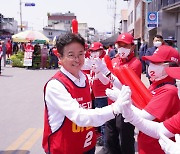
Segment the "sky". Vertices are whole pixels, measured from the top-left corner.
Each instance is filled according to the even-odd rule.
[[[32,28],[34,30],[42,30],[42,27],[47,26],[47,13],[66,13],[69,11],[75,14],[79,23],[87,23],[89,27],[93,27],[99,31],[100,32],[112,32],[113,28],[113,24],[114,18],[113,20],[114,12],[115,0],[21,0],[22,2],[22,20],[24,21],[28,21],[28,26]],[[19,25],[20,23],[20,0],[0,0],[0,4],[3,4],[0,9],[0,13],[1,13],[6,17],[14,17],[18,22]],[[121,9],[125,9],[128,3],[122,0],[117,0],[116,19],[117,17],[116,23],[116,27],[120,26],[118,25],[118,19],[120,19],[120,11]],[[25,6],[25,3],[35,3],[35,7],[29,7]]]

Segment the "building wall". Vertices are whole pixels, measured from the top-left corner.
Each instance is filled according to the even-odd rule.
[[[141,0],[135,0],[135,10],[134,8],[135,12],[135,16],[134,20],[135,18],[134,25],[134,37],[135,39],[140,38],[141,38],[143,34],[142,33],[142,27],[143,29],[142,24],[143,20],[142,13],[143,15],[142,9],[143,5]]]
[[[86,40],[87,40],[87,36],[88,28],[87,23],[78,23],[78,29],[79,35],[80,33],[82,37]]]
[[[59,30],[51,29],[43,28],[43,34],[47,37],[52,41],[55,36],[57,36],[62,35],[66,33],[66,31]]]
[[[151,42],[153,35],[152,37],[152,33],[154,36],[154,32],[158,32],[156,33],[162,35],[165,39],[169,36],[174,36],[177,41],[177,45],[180,50],[180,12],[179,14],[180,6],[180,0],[161,0],[163,1],[157,0],[153,0],[152,3],[150,3],[148,7],[148,11],[158,11],[159,15],[159,23],[158,27],[153,29],[149,30],[149,39]]]
[[[128,33],[129,31],[132,35],[133,34],[134,28],[134,9],[135,1],[134,0],[130,0],[129,2],[128,0],[128,29],[127,27]]]
[[[75,17],[74,13],[67,13],[63,14],[61,13],[57,13],[55,14],[49,14],[48,17],[48,26],[52,27],[53,25],[58,24],[64,24],[64,29],[62,30],[70,31],[71,29],[71,23],[73,19],[76,19],[76,15]]]

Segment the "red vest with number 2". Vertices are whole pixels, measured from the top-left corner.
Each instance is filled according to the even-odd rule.
[[[87,151],[88,151],[94,147],[95,147],[96,142],[96,138],[95,131],[93,127],[80,127],[71,121],[66,117],[65,117],[64,121],[58,130],[53,133],[51,131],[50,126],[48,122],[48,109],[46,105],[45,112],[45,119],[43,141],[43,147],[45,151],[46,152],[50,152],[50,154],[82,154]],[[89,87],[88,80],[86,80],[86,86],[84,87],[79,87],[74,84],[71,80],[62,73],[58,72],[59,73],[56,73],[52,79],[56,79],[60,81],[66,88],[73,98],[76,99],[83,108],[91,108],[92,104],[90,95],[90,91]],[[45,88],[46,90],[46,85]]]

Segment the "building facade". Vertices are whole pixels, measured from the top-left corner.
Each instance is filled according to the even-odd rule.
[[[164,40],[165,39],[169,36],[173,36],[177,41],[177,46],[179,50],[180,48],[180,0],[153,0],[152,2],[148,4],[148,11],[151,11],[158,12],[158,27],[153,28],[149,30],[149,42],[152,42],[152,39],[155,34],[159,34],[163,36]]]
[[[17,33],[18,31],[18,24],[16,20],[13,19],[15,18],[4,18],[2,14],[0,14],[0,39],[5,40],[3,39],[10,38],[11,38],[12,35]]]

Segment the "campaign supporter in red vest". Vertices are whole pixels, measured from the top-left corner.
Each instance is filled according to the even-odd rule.
[[[90,84],[92,89],[92,93],[93,93],[95,98],[94,101],[95,107],[100,108],[101,108],[108,105],[108,99],[106,95],[105,90],[108,88],[110,88],[110,84],[109,80],[106,82],[101,81],[102,72],[96,69],[98,67],[95,65],[101,65],[104,57],[105,53],[103,46],[100,42],[93,42],[89,48],[90,54],[89,58],[86,58],[86,63],[82,69],[87,70],[85,71],[90,70],[90,79],[91,83]],[[103,146],[105,141],[104,136],[104,125],[102,125],[102,126],[98,128],[98,132],[102,134],[101,135],[98,139],[97,144]],[[105,67],[103,68],[106,68],[106,72],[103,74],[108,74],[111,72]],[[85,67],[86,64],[86,69]],[[105,63],[104,64],[105,66]]]
[[[108,153],[116,153],[133,154],[135,153],[134,144],[135,143],[134,136],[134,126],[129,123],[124,123],[124,121],[122,115],[120,115],[116,117],[116,118],[109,121],[106,124],[105,133],[106,131],[105,138],[107,139],[107,143],[105,147],[105,152]],[[116,57],[112,59],[112,66],[117,68],[121,67],[125,65],[129,67],[137,74],[139,78],[141,78],[142,66],[140,60],[135,57],[134,52],[135,47],[134,44],[134,39],[132,35],[128,33],[123,33],[118,36],[116,43],[118,53],[117,53]]]
[[[93,126],[94,127],[100,126],[120,113],[120,104],[129,99],[131,93],[127,94],[130,89],[126,86],[122,86],[121,93],[116,102],[112,104],[105,107],[92,109],[92,104],[90,95],[90,91],[89,82],[87,77],[81,70],[85,60],[85,48],[84,50],[85,41],[79,34],[67,33],[65,35],[59,36],[56,42],[56,46],[59,54],[60,55],[61,65],[60,71],[59,71],[45,84],[44,91],[45,110],[44,119],[44,129],[42,146],[43,146],[45,152],[49,154],[95,154],[96,136]]]
[[[171,77],[175,77],[172,72],[169,75],[169,66],[177,66],[179,62],[179,55],[178,51],[169,46],[163,45],[157,49],[152,56],[144,56],[143,59],[145,60],[149,60],[150,64],[148,68],[148,72],[150,76],[152,83],[149,88],[153,96],[151,100],[143,110],[140,110],[134,106],[130,104],[125,104],[121,106],[122,110],[122,114],[126,121],[130,122],[140,130],[138,137],[138,150],[139,154],[154,154],[154,152],[161,154],[165,154],[158,142],[159,137],[160,139],[159,131],[169,137],[175,136],[173,134],[172,127],[167,126],[167,122],[161,123],[158,122],[162,122],[176,114],[180,111],[180,103],[178,95],[178,90],[175,84],[175,80]],[[177,125],[175,121],[174,123],[174,127],[177,127]],[[178,131],[175,133],[179,133]],[[157,121],[155,122],[152,121]]]

